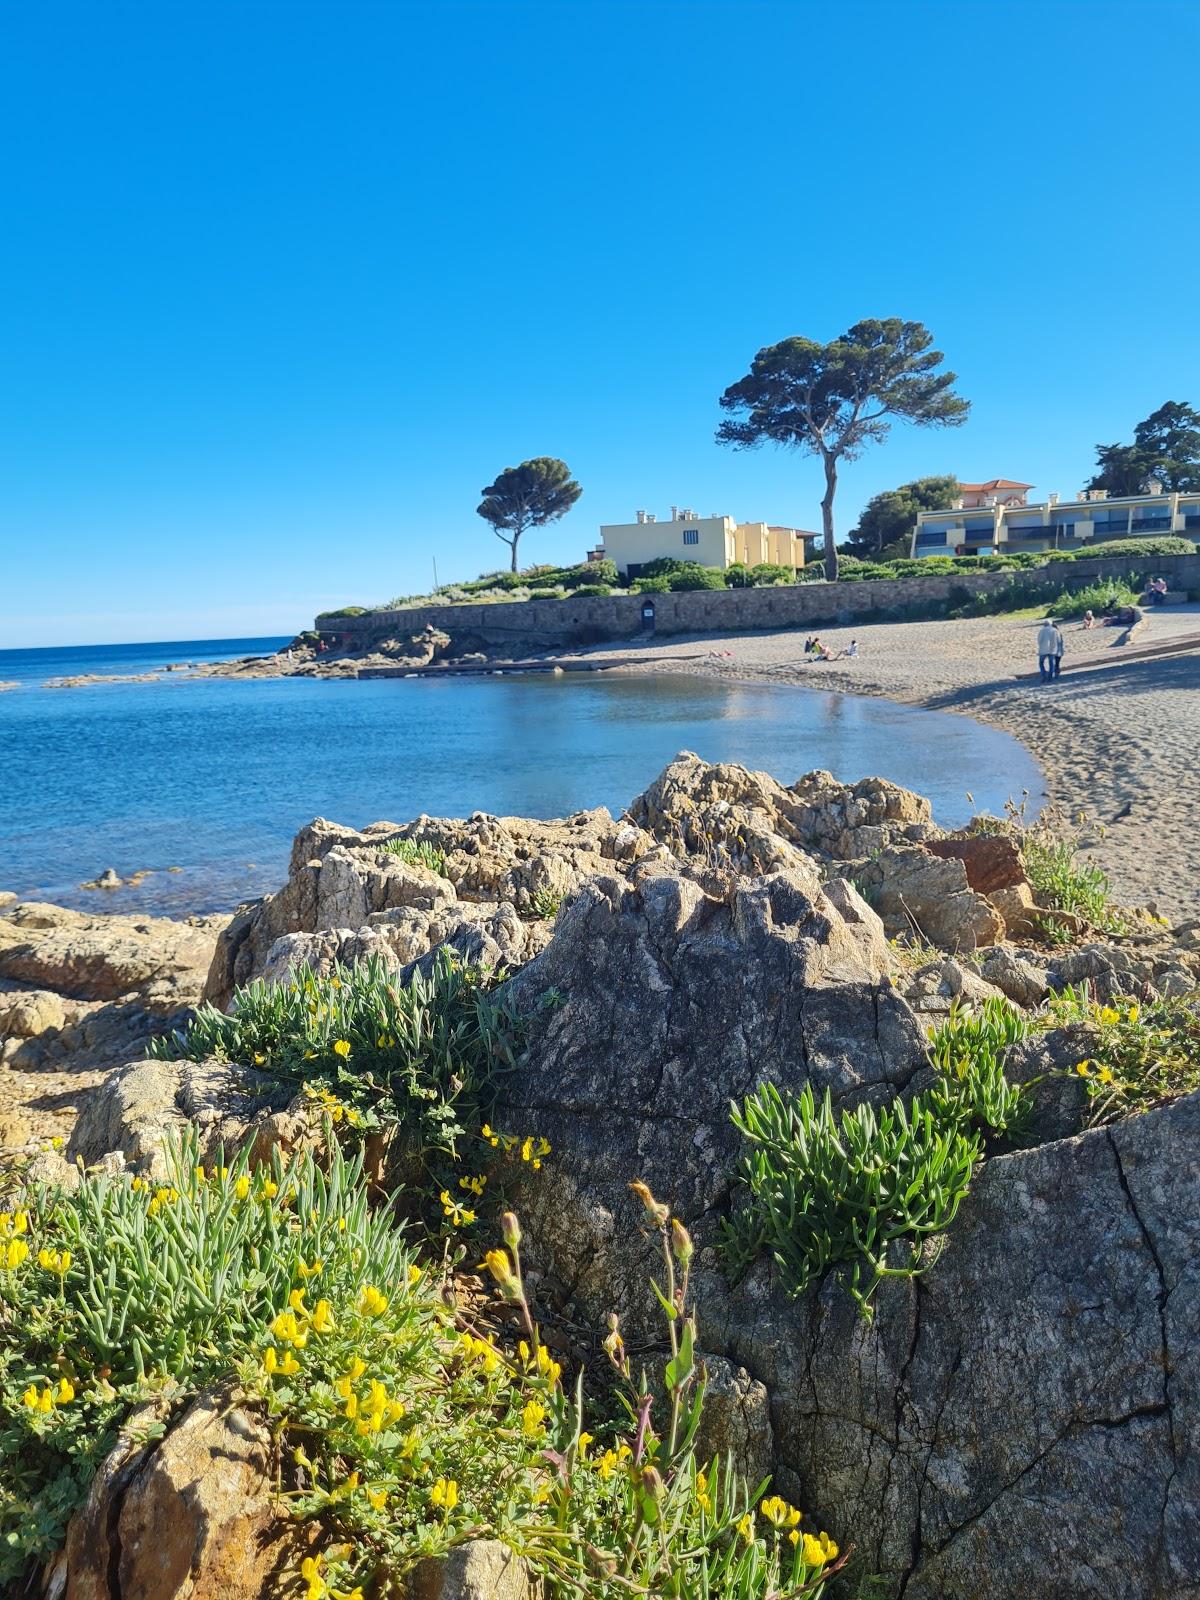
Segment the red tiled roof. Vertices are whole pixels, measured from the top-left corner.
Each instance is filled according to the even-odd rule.
[[[975,492],[994,491],[1004,489],[1028,489],[1035,485],[1010,480],[996,479],[981,483],[960,483],[959,488],[966,492]]]

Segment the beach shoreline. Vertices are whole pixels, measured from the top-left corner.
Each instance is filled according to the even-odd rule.
[[[1084,855],[1108,873],[1117,900],[1154,906],[1174,921],[1200,916],[1200,877],[1191,861],[1195,818],[1200,812],[1200,654],[1127,662],[1115,670],[1079,672],[1047,685],[1016,675],[1036,671],[1035,620],[1024,615],[966,620],[887,623],[824,631],[822,637],[837,651],[857,639],[858,659],[821,662],[803,657],[803,635],[794,632],[679,637],[640,648],[658,659],[636,670],[682,672],[752,683],[791,684],[960,714],[1000,729],[1022,742],[1043,769],[1050,803],[1070,818],[1086,816]],[[1141,643],[1154,644],[1200,629],[1200,607],[1192,605],[1153,615]],[[1109,635],[1066,625],[1067,658],[1112,648]],[[587,653],[603,660],[606,648]],[[697,644],[710,652],[696,659]]]

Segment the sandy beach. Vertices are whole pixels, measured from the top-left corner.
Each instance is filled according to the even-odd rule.
[[[1052,803],[1089,819],[1087,854],[1109,874],[1117,899],[1154,906],[1174,920],[1200,916],[1200,876],[1194,858],[1195,819],[1200,813],[1200,653],[1124,664],[1119,669],[1069,674],[1050,686],[1015,676],[1036,669],[1036,619],[1024,616],[863,626],[855,629],[859,658],[826,663],[805,660],[802,635],[794,631],[722,637],[681,636],[646,648],[657,657],[657,668],[892,698],[906,704],[967,715],[1002,728],[1022,741],[1043,767]],[[1200,606],[1192,605],[1151,614],[1139,646],[1167,642],[1173,635],[1200,632]],[[1122,652],[1112,644],[1116,631],[1065,626],[1066,659]],[[837,650],[849,644],[852,633],[843,629],[823,632],[822,639]],[[699,648],[713,652],[699,660],[693,659]],[[616,654],[602,649],[588,655]]]

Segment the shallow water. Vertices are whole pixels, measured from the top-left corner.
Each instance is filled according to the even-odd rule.
[[[847,781],[876,773],[927,794],[941,823],[960,824],[976,809],[996,810],[1026,789],[1040,802],[1042,778],[1030,754],[1010,736],[959,717],[825,692],[666,675],[467,678],[354,681],[167,679],[160,682],[51,690],[39,686],[51,674],[141,670],[162,662],[264,651],[277,640],[116,647],[124,652],[0,652],[0,679],[21,677],[24,686],[0,696],[0,887],[86,908],[176,914],[226,909],[283,883],[292,834],[316,814],[358,827],[380,819],[404,821],[419,814],[466,815],[475,810],[550,818],[601,804],[618,813],[682,749],[767,770],[785,783],[818,766]],[[111,865],[122,875],[152,869],[138,887],[103,894],[78,887]]]

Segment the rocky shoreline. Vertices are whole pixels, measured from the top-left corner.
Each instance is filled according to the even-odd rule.
[[[1023,1137],[986,1161],[942,1252],[933,1249],[922,1275],[885,1286],[865,1323],[836,1271],[800,1299],[786,1295],[767,1261],[732,1283],[716,1264],[738,1142],[727,1109],[757,1084],[813,1088],[841,1109],[908,1104],[932,1082],[927,1030],[998,1004],[1025,1018],[1080,983],[1103,1005],[1186,1003],[1200,992],[1200,928],[1129,912],[1123,935],[1101,935],[1070,917],[1053,938],[1013,837],[935,828],[926,800],[876,778],[845,786],[817,771],[792,784],[682,754],[619,819],[600,809],[549,822],[481,815],[349,829],[318,818],[296,836],[287,884],[228,919],[97,918],[32,904],[0,904],[0,1154],[46,1183],[78,1183],[76,1164],[161,1182],[164,1140],[191,1129],[204,1163],[246,1146],[260,1159],[311,1137],[305,1105],[252,1060],[144,1060],[152,1037],[183,1025],[201,1000],[224,1010],[247,983],[325,982],[370,960],[407,984],[443,952],[511,974],[500,993],[531,1022],[526,1050],[506,1074],[497,1115],[512,1126],[537,1126],[555,1155],[537,1181],[522,1167],[506,1200],[519,1210],[536,1276],[589,1319],[619,1311],[628,1338],[650,1338],[649,1260],[624,1248],[631,1176],[667,1196],[694,1239],[698,1330],[710,1379],[711,1441],[756,1477],[765,1472],[855,1548],[885,1594],[928,1599],[1117,1594],[1138,1600],[1185,1596],[1200,1577],[1200,1379],[1192,1338],[1200,1294],[1200,1093],[1096,1128],[1077,1063],[1099,1047],[1090,1026],[1034,1026],[1010,1056],[1008,1077],[1029,1087]],[[262,1443],[255,1407],[230,1390],[199,1397],[148,1460],[160,1481],[155,1513],[206,1595],[267,1600],[262,1570],[229,1568],[238,1525],[211,1472]],[[76,1522],[64,1556],[67,1593],[168,1600],[147,1576],[145,1543],[128,1545],[116,1585],[82,1589],[104,1515],[136,1521],[142,1490],[114,1487]],[[242,1470],[263,1542],[282,1549],[288,1536],[256,1456]],[[465,1600],[479,1592],[440,1566],[430,1595]],[[221,1421],[243,1405],[238,1443]]]

